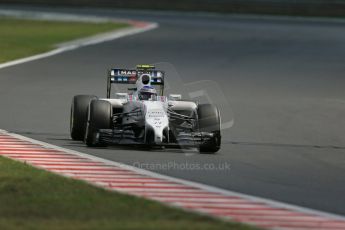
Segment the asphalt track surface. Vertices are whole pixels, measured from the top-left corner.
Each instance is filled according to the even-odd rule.
[[[141,163],[173,164],[182,167],[184,163],[197,165],[226,163],[230,164],[230,170],[211,170],[151,169],[160,173],[222,188],[334,213],[345,214],[345,67],[345,23],[325,20],[312,20],[275,18],[222,16],[197,14],[155,13],[78,9],[70,10],[66,9],[61,11],[147,20],[159,22],[161,27],[152,31],[64,53],[44,59],[0,70],[0,128],[19,133],[32,138],[130,165]],[[172,72],[175,68],[179,74],[170,74],[169,80],[173,83],[181,80],[185,83],[206,79],[216,82],[219,87],[212,88],[221,92],[228,103],[230,108],[222,108],[226,114],[225,120],[233,120],[233,127],[223,131],[223,143],[221,151],[215,155],[200,155],[194,151],[164,150],[147,151],[124,147],[104,148],[87,148],[81,143],[72,141],[69,136],[69,110],[71,99],[75,94],[85,93],[105,96],[105,75],[108,68],[114,66],[131,67],[139,63],[156,63],[168,62],[162,65]]]

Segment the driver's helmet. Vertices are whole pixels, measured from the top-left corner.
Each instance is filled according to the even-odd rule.
[[[156,89],[150,86],[144,86],[143,89],[142,87],[138,93],[138,96],[140,100],[148,100],[152,98],[153,97],[157,96],[157,94]]]

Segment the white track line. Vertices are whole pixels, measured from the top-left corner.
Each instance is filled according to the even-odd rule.
[[[19,18],[46,20],[73,21],[77,21],[98,23],[110,21],[117,22],[127,23],[133,26],[132,27],[123,29],[116,30],[111,32],[100,34],[82,39],[78,39],[73,41],[61,44],[56,49],[43,53],[19,59],[0,64],[0,69],[40,59],[45,58],[62,53],[68,51],[74,50],[82,47],[96,44],[121,38],[127,36],[133,35],[151,30],[157,28],[158,28],[158,24],[153,22],[144,22],[128,20],[124,20],[104,17],[98,17],[83,15],[85,16],[80,16],[68,14],[56,13],[19,11],[13,10],[0,10],[0,16],[13,16]]]
[[[2,149],[0,155],[23,162],[28,162],[35,166],[64,176],[85,180],[92,184],[121,192],[159,201],[186,209],[221,217],[229,217],[234,220],[259,226],[274,229],[345,229],[345,217],[275,201],[247,195],[181,179],[171,177],[126,165],[72,150],[63,148],[16,134],[1,130],[0,143]],[[48,57],[85,46],[96,44],[147,31],[157,28],[159,24],[130,21],[116,20],[129,23],[135,28],[124,29],[62,44],[57,48],[48,52],[0,64],[0,69]],[[0,10],[0,15],[49,20],[87,21],[97,23],[115,19],[52,13]],[[99,170],[98,164],[104,164],[103,170]],[[60,158],[61,163],[56,163],[56,157]],[[81,165],[71,167],[69,166],[77,163]],[[85,162],[92,163],[87,168]],[[92,162],[98,165],[93,167]],[[31,144],[36,144],[33,149]],[[116,175],[110,174],[117,171]],[[133,182],[128,180],[134,178]]]
[[[0,130],[3,135],[12,137],[20,142],[25,142],[37,145],[42,147],[42,154],[45,150],[48,155],[38,155],[31,161],[29,157],[26,163],[65,176],[86,181],[91,184],[124,193],[143,197],[184,209],[240,222],[247,223],[262,227],[273,229],[345,229],[345,217],[292,205],[221,189],[214,187],[181,179],[171,177],[104,159],[80,152],[60,147],[19,135]],[[49,158],[53,153],[53,149],[58,156],[62,154],[73,156],[76,158],[75,164],[80,163],[80,166],[71,166],[63,160],[57,164],[55,160],[49,162]],[[1,155],[17,160],[22,161],[23,154],[8,154],[0,152]],[[84,165],[85,160],[96,163],[98,165],[87,167]],[[4,143],[6,143],[6,138],[2,138]],[[0,139],[0,150],[2,145],[2,141]],[[27,155],[24,150],[24,160]]]

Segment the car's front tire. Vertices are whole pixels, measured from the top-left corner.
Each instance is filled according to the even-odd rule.
[[[86,126],[87,120],[87,112],[90,101],[97,98],[96,96],[90,95],[75,95],[72,101],[70,115],[70,134],[72,139],[75,140],[83,140],[85,135]]]
[[[108,101],[100,100],[92,100],[89,107],[88,112],[87,126],[85,136],[85,141],[86,145],[90,147],[97,146],[103,146],[106,144],[97,142],[96,137],[97,134],[100,129],[111,129],[112,119],[112,106]]]
[[[221,126],[221,120],[220,113],[217,107],[213,105],[209,104],[200,104],[197,110],[199,131],[201,132],[205,132],[212,133],[213,137],[208,141],[199,145],[199,152],[202,153],[215,153],[219,151],[221,146],[221,130],[220,132]]]

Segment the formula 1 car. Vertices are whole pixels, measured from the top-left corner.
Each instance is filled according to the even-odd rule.
[[[164,84],[165,72],[157,70],[151,65],[138,65],[136,69],[110,69],[107,80],[107,98],[101,98],[91,95],[80,95],[74,96],[71,107],[70,122],[70,133],[73,140],[83,140],[87,146],[97,146],[118,145],[122,144],[129,145],[144,145],[148,147],[155,146],[186,147],[197,147],[201,153],[215,153],[220,149],[221,143],[221,119],[219,110],[216,106],[209,104],[201,104],[191,101],[183,101],[180,94],[171,94],[164,97]],[[111,90],[113,84],[122,84],[135,85],[135,88],[129,88],[127,93],[114,93],[113,98]]]

